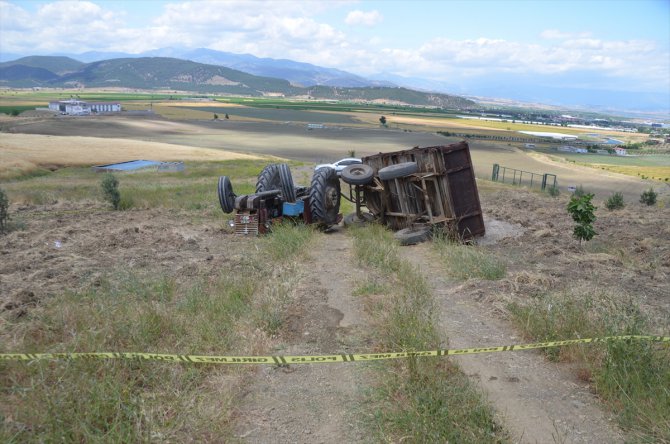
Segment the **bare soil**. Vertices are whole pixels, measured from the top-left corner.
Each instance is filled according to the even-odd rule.
[[[26,221],[26,228],[0,237],[0,310],[3,316],[22,316],[40,303],[48,303],[49,296],[68,291],[75,291],[97,282],[109,271],[129,269],[159,276],[173,276],[179,281],[186,281],[197,276],[218,274],[223,266],[235,256],[244,240],[228,234],[220,223],[194,221],[189,215],[173,210],[160,209],[117,212],[82,204],[57,204],[41,206],[23,206],[12,210],[13,214]]]
[[[253,443],[323,443],[360,442],[364,435],[353,412],[361,399],[364,379],[364,367],[349,364],[340,363],[258,368],[257,376],[241,406],[237,426],[237,436]],[[281,336],[285,342],[279,352],[288,355],[311,355],[345,353],[354,353],[366,346],[365,327],[362,317],[363,310],[358,301],[352,294],[355,285],[364,278],[362,271],[353,267],[351,239],[337,229],[319,237],[312,247],[305,272],[296,291],[297,300],[292,305],[287,327]]]

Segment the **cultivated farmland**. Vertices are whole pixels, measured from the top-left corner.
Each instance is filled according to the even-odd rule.
[[[0,237],[0,353],[115,351],[232,355],[322,355],[487,346],[619,334],[670,334],[670,239],[667,191],[659,186],[659,205],[648,207],[638,202],[640,192],[654,182],[554,160],[543,155],[530,156],[516,143],[470,140],[488,234],[475,246],[456,245],[446,239],[402,249],[382,226],[322,233],[303,226],[284,225],[264,238],[235,237],[218,205],[215,188],[218,175],[230,175],[238,194],[252,192],[259,169],[278,158],[288,159],[299,183],[310,176],[314,163],[346,156],[351,149],[362,155],[411,147],[444,144],[458,139],[422,131],[418,121],[409,128],[381,128],[376,114],[360,114],[360,122],[309,130],[303,122],[236,120],[223,121],[219,119],[171,120],[156,116],[22,117],[1,121],[0,154],[17,165],[0,183],[10,200],[11,232]],[[0,361],[0,436],[3,441],[108,441],[375,442],[609,442],[670,440],[668,380],[670,369],[667,345],[629,341],[534,351],[442,358],[419,358],[375,363],[236,367],[133,361],[44,361],[29,363]],[[559,176],[559,185],[578,184],[596,192],[596,238],[582,246],[572,236],[573,223],[565,211],[569,195],[563,187],[558,197],[489,181],[492,163]],[[185,160],[186,172],[119,174],[122,211],[112,211],[102,198],[99,177],[87,165],[129,159]],[[626,208],[609,212],[600,203],[618,189],[624,191]]]

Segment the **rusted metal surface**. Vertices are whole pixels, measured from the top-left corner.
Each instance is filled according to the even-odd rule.
[[[441,224],[450,229],[455,229],[461,237],[466,238],[485,234],[485,228],[468,144],[464,141],[456,144],[412,149],[389,153],[382,153],[362,158],[363,163],[372,167],[376,177],[380,169],[392,165],[407,162],[417,162],[418,172],[406,176],[387,180],[380,180],[377,176],[373,185],[367,186],[364,191],[369,210],[379,217],[393,229],[398,230],[417,223]]]

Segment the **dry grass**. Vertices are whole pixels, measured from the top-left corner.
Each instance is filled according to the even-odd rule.
[[[670,167],[666,166],[624,166],[618,165],[594,164],[594,167],[622,174],[633,176],[645,177],[648,179],[663,181],[670,181]]]
[[[596,133],[605,136],[614,136],[618,139],[635,142],[646,139],[646,135],[641,135],[608,130],[570,128],[513,122],[491,121],[472,119],[460,119],[451,117],[390,115],[386,114],[388,126],[405,125],[412,125],[440,129],[447,128],[454,129],[469,133],[471,130],[508,131],[515,133],[519,131],[528,131],[555,132],[575,135]],[[378,123],[379,113],[354,113],[359,120],[369,123]]]
[[[19,176],[46,166],[82,166],[108,163],[138,159],[148,159],[162,161],[208,161],[246,159],[250,161],[261,157],[220,150],[142,141],[88,137],[75,137],[15,134],[3,134],[0,140],[0,178],[6,179]]]

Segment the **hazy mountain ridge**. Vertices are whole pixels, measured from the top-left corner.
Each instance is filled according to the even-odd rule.
[[[288,80],[251,74],[222,66],[199,63],[187,60],[165,57],[120,58],[84,63],[65,57],[40,56],[25,58],[0,64],[0,85],[12,87],[120,87],[139,89],[162,89],[208,93],[224,93],[254,96],[261,96],[270,93],[292,96],[309,96],[323,99],[392,101],[406,104],[455,108],[470,108],[475,105],[473,101],[455,96],[414,91],[406,88],[375,87],[345,88],[323,85],[314,86],[306,88],[294,85]],[[65,72],[60,76],[57,72]]]

